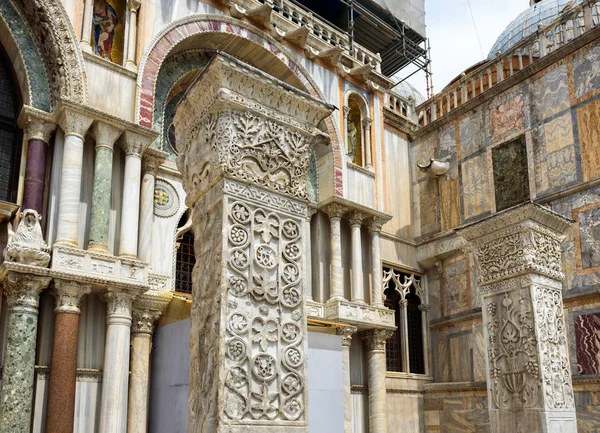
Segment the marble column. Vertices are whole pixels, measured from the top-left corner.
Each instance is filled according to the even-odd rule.
[[[128,410],[127,433],[148,433],[148,412],[150,368],[150,355],[152,343],[152,336],[154,329],[154,324],[168,304],[170,296],[161,296],[158,292],[152,295],[148,294],[141,295],[134,301],[133,320],[131,339],[131,353]]]
[[[428,314],[430,309],[428,305],[420,304],[419,309],[421,312],[421,328],[423,344],[423,351],[424,361],[425,375],[431,376],[430,355],[430,350],[429,346],[430,342],[429,329],[429,323]]]
[[[567,337],[567,327],[562,299],[561,245],[570,226],[570,221],[542,206],[530,203],[502,212],[458,232],[468,242],[467,247],[475,255],[485,334],[488,396],[491,433],[511,433],[517,431],[525,431],[546,433],[577,432],[577,424]]]
[[[27,107],[22,112],[19,123],[24,130],[28,142],[23,196],[22,203],[22,210],[28,209],[32,209],[37,211],[40,216],[42,214],[46,181],[46,167],[47,149],[50,136],[55,128],[55,123],[51,121],[46,113],[37,113],[37,110],[31,109]]]
[[[14,433],[29,433],[31,423],[35,359],[37,332],[39,295],[49,284],[51,278],[29,274],[22,274],[10,271],[4,280],[4,293],[6,297],[9,315],[8,319],[2,389],[0,396],[0,431]]]
[[[352,266],[351,299],[354,302],[364,303],[363,265],[362,258],[362,252],[361,231],[362,223],[365,217],[363,213],[355,211],[351,213],[349,218],[351,234],[351,262]]]
[[[380,234],[383,224],[382,220],[373,217],[368,224],[368,228],[370,236],[371,250],[371,267],[372,289],[371,304],[376,307],[384,307],[382,279],[382,270],[380,250]]]
[[[364,118],[362,122],[363,131],[365,155],[365,165],[368,170],[373,170],[372,158],[371,139],[371,131],[372,119],[368,118]]]
[[[138,241],[138,256],[140,260],[146,263],[151,267],[152,265],[152,238],[154,215],[154,196],[156,172],[162,163],[166,158],[167,154],[163,152],[152,149],[147,149],[142,158],[142,172],[140,212],[139,232]]]
[[[130,353],[130,330],[132,322],[132,303],[134,296],[131,292],[109,290],[103,294],[103,298],[107,305],[105,348],[101,401],[99,417],[99,426],[98,433],[126,433],[127,425],[128,384]]]
[[[130,131],[125,131],[123,135],[123,146],[126,154],[125,161],[125,169],[123,187],[120,241],[119,246],[119,256],[128,258],[137,259],[138,247],[138,232],[140,204],[141,160],[141,155],[149,141],[148,139]]]
[[[90,53],[94,52],[92,45],[93,44],[92,37],[92,30],[93,14],[94,0],[85,0],[84,5],[84,10],[82,24],[82,31],[81,35],[80,44],[82,50]]]
[[[343,206],[334,202],[325,209],[330,218],[330,241],[331,251],[330,274],[330,300],[335,299],[344,299],[343,271],[342,264],[341,237],[341,218],[347,209]]]
[[[304,269],[304,276],[307,286],[306,295],[306,299],[311,301],[313,300],[312,285],[312,275],[311,271],[312,261],[311,230],[311,223],[313,215],[318,211],[313,208],[309,208],[307,214],[306,218],[303,224],[304,238],[304,248],[306,252],[305,258]]]
[[[74,426],[76,379],[78,335],[80,311],[79,307],[82,297],[91,291],[89,286],[70,281],[54,280],[55,288],[53,293],[56,299],[55,312],[55,322],[48,392],[46,423],[45,431],[56,433],[72,433]]]
[[[94,174],[88,248],[89,250],[109,254],[108,244],[110,211],[111,207],[112,177],[112,171],[114,148],[114,144],[123,131],[109,124],[101,122],[96,122],[91,129],[96,142],[95,149],[95,159]]]
[[[386,355],[385,348],[386,340],[392,335],[393,331],[389,330],[376,329],[365,331],[360,334],[366,344],[368,384],[369,427],[369,433],[388,433],[387,427],[386,380]]]
[[[127,0],[127,7],[130,13],[129,24],[127,51],[127,55],[126,68],[133,71],[137,71],[136,60],[137,32],[137,14],[141,4],[140,0]]]
[[[344,433],[353,433],[352,412],[351,376],[350,369],[350,351],[352,335],[356,333],[357,328],[352,326],[341,326],[337,331],[341,337],[342,349],[343,373],[344,403]]]
[[[78,248],[80,194],[81,188],[83,156],[84,137],[93,120],[91,117],[67,108],[60,113],[59,123],[65,134],[62,165],[60,192],[58,215],[56,245]]]
[[[410,372],[409,351],[408,326],[408,318],[407,309],[408,301],[402,298],[399,302],[400,324],[401,346],[402,367],[402,371],[408,373]]]

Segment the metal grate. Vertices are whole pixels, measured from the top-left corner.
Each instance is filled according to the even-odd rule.
[[[421,323],[422,323],[421,317],[422,317],[420,309],[419,311],[420,299],[413,293],[414,289],[411,287],[411,292],[407,297],[408,302],[407,309],[408,334],[409,346],[409,355],[410,373],[423,374],[425,373],[424,363],[423,342]]]
[[[400,320],[400,315],[399,306],[400,296],[394,288],[390,287],[385,292],[386,297],[384,302],[385,306],[395,312],[395,325],[398,327],[391,337],[386,341],[386,361],[387,371],[400,372],[402,371],[401,339]]]
[[[194,250],[194,237],[191,231],[187,231],[179,240],[177,249],[176,270],[175,292],[192,293],[192,274],[195,263],[196,262]]]

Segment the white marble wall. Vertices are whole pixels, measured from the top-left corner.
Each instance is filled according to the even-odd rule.
[[[353,426],[352,433],[369,433],[368,411],[369,409],[368,402],[368,394],[366,389],[362,390],[352,390],[352,404]]]
[[[54,332],[54,326],[55,318],[54,309],[55,305],[54,298],[47,290],[40,295],[38,323],[38,337],[36,351],[36,365],[45,366],[50,366],[51,362],[52,345]]]
[[[94,172],[95,150],[95,143],[92,137],[88,135],[85,140],[84,145],[81,186],[79,213],[78,246],[83,249],[87,248],[88,242],[91,213],[92,196]]]
[[[347,198],[352,201],[368,207],[373,208],[376,206],[375,193],[375,178],[361,170],[348,166],[347,169]]]
[[[119,73],[102,63],[86,59],[85,62],[87,81],[88,97],[88,104],[97,109],[128,121],[134,121],[134,111],[136,91],[136,80],[134,76]]]
[[[45,433],[45,425],[46,413],[47,399],[49,380],[49,376],[47,372],[43,373],[36,372],[35,375],[34,385],[35,389],[33,407],[34,410],[33,417],[32,433]]]

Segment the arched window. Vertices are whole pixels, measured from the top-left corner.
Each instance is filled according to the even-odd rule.
[[[362,158],[362,120],[361,109],[356,98],[351,97],[348,101],[348,106],[349,110],[347,120],[347,126],[346,130],[347,134],[347,153],[351,162],[357,165],[363,165]]]
[[[17,125],[17,121],[21,105],[19,95],[15,90],[19,88],[13,77],[13,72],[8,57],[0,46],[0,200],[12,202],[16,202],[17,198],[19,163],[22,137],[21,132]]]
[[[192,293],[192,279],[193,269],[196,262],[194,248],[194,235],[188,224],[190,216],[188,210],[182,217],[178,226],[182,229],[176,243],[177,252],[176,257],[175,284],[175,292]]]

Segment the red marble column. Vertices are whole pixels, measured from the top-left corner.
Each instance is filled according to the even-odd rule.
[[[46,164],[47,148],[50,135],[56,125],[47,119],[45,113],[36,111],[26,107],[21,115],[21,125],[25,130],[28,142],[24,186],[24,191],[22,205],[21,209],[35,209],[40,215],[42,212],[45,186]]]
[[[90,292],[90,288],[73,282],[55,281],[55,289],[54,294],[56,298],[54,338],[53,342],[48,395],[46,423],[45,431],[55,433],[72,433],[74,425],[77,357],[79,316],[80,312],[79,305],[82,296]]]

